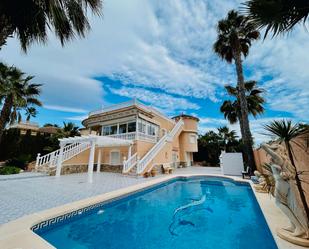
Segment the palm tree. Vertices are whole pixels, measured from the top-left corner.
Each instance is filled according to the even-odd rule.
[[[34,76],[25,76],[25,74],[16,67],[10,67],[0,62],[0,103],[2,104],[2,108],[0,114],[0,142],[5,127],[7,123],[16,121],[16,119],[20,119],[20,110],[25,109],[29,107],[34,105],[41,106],[41,102],[36,98],[40,93],[40,89],[41,85],[39,84],[30,83]]]
[[[42,126],[45,127],[54,127],[59,128],[59,125],[56,124],[46,123]]]
[[[67,122],[63,122],[63,126],[62,130],[64,134],[65,137],[79,136],[80,135],[79,131],[79,127],[77,126],[75,126],[75,124],[71,122],[65,123]]]
[[[19,40],[22,48],[25,52],[30,44],[36,41],[43,43],[47,41],[48,32],[52,30],[63,45],[77,36],[84,37],[86,33],[90,28],[90,24],[86,15],[89,9],[94,15],[101,15],[102,0],[52,0],[48,1],[42,0],[1,0],[0,5],[0,46],[5,44],[7,38],[11,36],[16,36]]]
[[[26,117],[26,121],[27,121],[29,122],[31,117],[36,117],[37,113],[38,113],[36,109],[33,107],[30,107],[26,108],[26,114],[25,112]]]
[[[248,16],[251,21],[260,28],[266,28],[265,37],[266,37],[270,30],[274,35],[290,31],[295,25],[301,23],[305,23],[308,17],[309,13],[309,0],[271,0],[273,1],[265,0],[250,0],[246,2],[245,1],[244,6],[245,12]]]
[[[240,114],[239,119],[243,144],[244,146],[244,154],[246,161],[253,173],[256,167],[255,165],[252,146],[253,143],[251,134],[248,116],[248,106],[246,96],[246,91],[243,73],[242,62],[242,54],[245,58],[248,54],[252,41],[259,39],[260,34],[252,23],[247,20],[249,19],[233,10],[228,13],[227,18],[219,21],[217,27],[218,37],[213,47],[216,54],[229,63],[235,62],[237,77],[237,98],[239,102],[240,110]]]
[[[234,130],[228,130],[230,129],[226,126],[222,126],[224,127],[220,127],[216,130],[218,130],[218,134],[220,138],[220,139],[223,143],[223,147],[224,151],[227,151],[227,147],[229,143],[230,144],[234,143],[237,138],[236,131]]]
[[[248,81],[244,83],[245,91],[248,109],[248,113],[255,117],[260,114],[264,112],[263,104],[265,103],[265,99],[260,95],[265,91],[262,89],[257,87],[257,81]],[[239,101],[237,97],[238,96],[238,92],[237,88],[228,85],[224,87],[229,95],[235,98],[235,100],[228,100],[224,101],[219,110],[224,114],[224,117],[232,124],[237,123],[241,118],[241,113],[240,109],[241,109]]]
[[[298,124],[292,124],[291,120],[281,120],[279,121],[274,121],[269,124],[263,126],[266,131],[268,135],[276,137],[279,143],[284,143],[286,149],[288,153],[289,158],[295,170],[296,174],[295,179],[298,191],[308,219],[309,219],[309,209],[308,205],[304,191],[302,187],[301,180],[299,177],[299,173],[297,169],[293,155],[294,154],[292,148],[291,144],[293,143],[297,145],[299,144],[295,140],[297,137],[302,139],[304,134],[308,134],[308,127],[304,127]]]

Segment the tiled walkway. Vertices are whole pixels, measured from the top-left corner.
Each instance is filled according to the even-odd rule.
[[[94,173],[93,184],[87,183],[87,174],[75,174],[63,176],[59,178],[46,176],[38,177],[36,174],[33,178],[29,173],[26,178],[19,175],[16,179],[11,178],[4,180],[0,180],[0,224],[2,224],[23,216],[29,214],[79,200],[136,184],[154,178],[138,178],[112,173]],[[189,167],[191,168],[178,169],[177,173],[191,174],[192,173],[217,174],[221,173],[219,168],[199,167]]]

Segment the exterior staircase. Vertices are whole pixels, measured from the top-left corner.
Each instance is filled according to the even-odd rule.
[[[138,157],[136,152],[134,155],[133,155],[127,160],[123,162],[123,173],[125,174],[132,173],[133,170],[134,172],[134,169],[138,162]]]
[[[40,172],[50,173],[52,171],[56,168],[60,152],[60,149],[57,150],[43,156],[39,156],[41,155],[39,153],[36,160],[35,168],[35,171]],[[78,143],[73,143],[68,145],[64,147],[62,157],[62,162],[68,160],[91,147],[89,142],[76,142]]]
[[[174,138],[181,130],[184,124],[183,120],[180,119],[175,125],[172,130],[159,139],[159,140],[140,160],[136,153],[123,162],[123,169],[122,173],[130,175],[142,175],[144,172],[152,170],[149,166],[151,162],[165,146],[168,142],[172,142]],[[59,159],[61,152],[59,148],[58,150],[42,156],[38,154],[35,166],[35,171],[40,172],[50,173],[56,169],[57,163]],[[62,156],[62,163],[68,160],[91,147],[91,142],[86,140],[77,142],[66,145],[63,149]]]
[[[131,175],[142,175],[146,170],[148,171],[152,169],[148,167],[151,162],[155,157],[164,147],[168,142],[172,142],[175,136],[182,128],[184,124],[183,120],[179,120],[170,132],[164,135],[144,156],[141,160],[139,160],[137,154],[135,154],[129,158],[124,163],[124,169],[123,173],[127,173]]]

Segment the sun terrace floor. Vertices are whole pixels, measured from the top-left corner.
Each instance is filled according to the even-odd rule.
[[[5,226],[12,226],[12,223],[4,225],[3,224],[21,217],[27,215],[87,198],[92,197],[119,189],[138,184],[144,182],[153,180],[153,177],[147,178],[137,178],[114,173],[100,172],[102,173],[95,173],[92,184],[87,182],[87,173],[79,174],[66,175],[59,178],[41,175],[36,173],[24,173],[13,176],[0,176],[0,230]],[[275,204],[274,200],[267,194],[255,193],[268,224],[277,243],[279,249],[301,249],[305,247],[297,246],[283,240],[277,236],[276,229],[280,227],[286,227],[288,223],[287,217],[283,215]],[[214,175],[221,175],[221,168],[205,167],[200,167],[195,166],[176,170],[175,174],[180,175],[191,175],[196,174],[205,175],[209,174]],[[166,175],[159,175],[154,178],[164,177]],[[0,248],[1,246],[1,235],[0,237]],[[9,248],[7,244],[5,248]]]
[[[0,224],[6,223],[20,217],[40,211],[98,195],[153,179],[153,177],[147,178],[129,176],[125,176],[121,174],[113,173],[102,172],[93,174],[93,183],[87,183],[87,173],[66,175],[57,178],[52,176],[46,176],[34,173],[23,173],[13,176],[0,176]],[[177,169],[177,173],[186,174],[221,174],[220,168],[202,167],[191,167],[187,168]],[[159,175],[155,177],[162,177],[165,175]]]

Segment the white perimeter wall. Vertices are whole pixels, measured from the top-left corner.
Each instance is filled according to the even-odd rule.
[[[220,158],[221,170],[224,175],[230,175],[239,176],[244,169],[243,162],[242,153],[228,153],[222,152]]]

